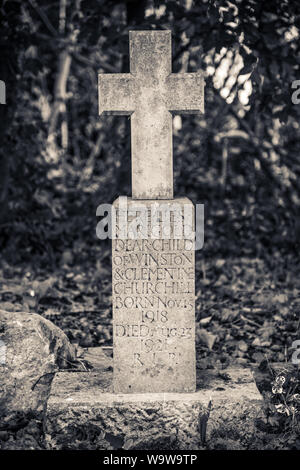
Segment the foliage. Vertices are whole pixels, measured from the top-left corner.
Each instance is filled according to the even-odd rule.
[[[16,65],[7,78],[8,95],[13,96],[14,120],[6,126],[1,158],[10,160],[11,173],[6,218],[2,218],[0,241],[6,249],[5,254],[11,262],[15,255],[14,247],[18,246],[21,259],[36,256],[55,265],[64,249],[72,249],[79,227],[85,226],[91,242],[95,243],[95,209],[99,203],[112,201],[118,194],[130,194],[130,168],[128,127],[123,118],[97,118],[97,72],[122,72],[128,63],[128,29],[139,27],[146,29],[171,28],[173,35],[173,72],[203,69],[206,77],[206,116],[185,116],[174,132],[175,193],[206,203],[206,220],[221,232],[224,227],[221,211],[226,215],[226,223],[232,232],[239,230],[235,248],[241,250],[246,236],[254,240],[250,248],[255,256],[258,249],[295,250],[300,234],[298,177],[299,107],[291,102],[292,84],[299,71],[299,29],[300,7],[297,1],[278,1],[272,2],[249,0],[188,2],[184,0],[161,2],[142,2],[146,12],[133,14],[137,2],[91,0],[77,0],[74,4],[63,0],[51,2],[31,0],[27,2],[7,0],[1,10],[2,39],[11,43],[10,54]],[[247,103],[243,105],[239,98],[243,92]]]
[[[274,370],[268,363],[267,371],[269,372],[269,385],[268,390],[264,393],[266,417],[265,421],[265,425],[269,427],[269,431],[275,433],[279,433],[283,432],[287,433],[292,431],[299,435],[299,430],[300,422],[299,418],[300,414],[300,372],[298,367],[287,367],[279,371]]]

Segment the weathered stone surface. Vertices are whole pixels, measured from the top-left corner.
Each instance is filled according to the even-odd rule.
[[[190,209],[192,224],[193,216],[193,204],[186,197],[162,202],[149,200],[139,201],[127,199],[127,214],[128,230],[130,234],[130,213],[140,212],[145,208],[145,224],[151,221],[151,209],[160,210],[166,207],[170,224],[170,234],[167,239],[162,238],[161,227],[166,225],[159,222],[158,238],[138,239],[113,239],[112,247],[113,334],[114,360],[114,391],[120,393],[149,392],[195,392],[196,380],[195,353],[195,331],[194,242],[190,239],[175,239],[173,230],[183,224],[183,214],[186,207]],[[123,229],[124,221],[120,222],[117,215],[117,222]],[[119,208],[119,199],[114,204],[115,209]],[[178,219],[173,215],[178,210]],[[115,235],[120,236],[118,227]],[[164,219],[161,215],[157,214],[159,218]]]
[[[53,374],[61,366],[65,366],[66,361],[74,358],[73,348],[64,333],[57,327],[49,321],[36,314],[31,314],[23,312],[7,312],[0,309],[0,415],[18,411],[26,412],[31,411],[38,412],[42,410],[48,395]]]
[[[170,111],[177,113],[199,113],[204,111],[204,80],[201,72],[191,73],[171,74],[171,31],[129,31],[130,51],[130,73],[124,74],[99,74],[99,114],[105,113],[110,114],[131,115],[132,186],[132,195],[134,199],[171,199],[173,195],[172,134],[172,117]]]
[[[212,408],[207,424],[206,441],[213,446],[217,439],[229,444],[234,442],[234,448],[248,448],[256,432],[255,422],[260,413],[261,399],[250,371],[242,368],[229,368],[221,372],[210,370],[198,371],[197,380],[197,391],[193,393],[157,393],[135,394],[112,394],[112,372],[106,370],[80,373],[58,372],[53,381],[45,418],[46,439],[50,449],[119,449],[166,450],[172,449],[185,450],[196,450],[201,448],[199,423],[206,412],[210,399],[212,403]]]

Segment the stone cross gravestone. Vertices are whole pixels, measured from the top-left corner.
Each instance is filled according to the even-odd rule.
[[[203,448],[200,444],[199,423],[204,422],[207,441],[214,440],[219,429],[229,436],[235,428],[236,439],[247,447],[253,443],[261,400],[251,373],[245,369],[227,368],[228,384],[217,371],[197,370],[202,379],[196,384],[194,316],[194,274],[194,248],[199,248],[199,239],[186,229],[193,228],[194,206],[187,198],[173,198],[172,183],[171,111],[203,112],[203,81],[200,74],[171,75],[171,34],[167,31],[130,32],[131,74],[99,75],[99,97],[100,111],[131,114],[133,199],[121,196],[113,203],[112,244],[113,337],[114,354],[112,375],[109,369],[109,359],[101,349],[93,348],[86,352],[86,358],[93,366],[93,372],[73,374],[62,371],[57,373],[53,380],[46,410],[45,431],[49,448],[59,449],[72,448],[75,432],[78,437],[82,448],[101,449],[121,448],[129,450],[162,449],[193,450]],[[95,429],[91,440],[86,435],[86,430],[92,421]],[[209,403],[213,403],[210,418],[207,422]],[[247,440],[245,440],[245,422],[247,429]],[[78,438],[74,446],[78,448]]]
[[[131,115],[132,179],[132,198],[126,200],[126,207],[122,208],[123,198],[119,198],[113,203],[116,210],[116,237],[112,243],[113,340],[114,362],[113,381],[115,393],[178,392],[193,392],[196,387],[195,342],[195,295],[194,278],[195,273],[193,237],[186,236],[183,225],[187,223],[184,217],[185,210],[194,217],[194,205],[186,198],[173,199],[172,130],[172,113],[200,113],[204,111],[204,80],[201,73],[171,74],[171,31],[131,31],[129,35],[130,49],[130,74],[99,74],[99,113]],[[139,237],[121,236],[124,226],[130,224],[131,215],[146,212],[146,219],[139,219],[149,227],[154,219],[158,224],[158,230],[150,236],[141,230]],[[169,214],[169,232],[164,233],[163,214]]]

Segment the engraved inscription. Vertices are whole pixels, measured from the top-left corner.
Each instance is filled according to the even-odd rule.
[[[112,272],[114,341],[114,360],[116,377],[115,384],[116,391],[155,391],[157,382],[161,391],[171,391],[192,390],[193,385],[185,384],[180,375],[193,366],[194,344],[194,259],[193,242],[188,239],[117,239],[113,240]],[[127,382],[130,389],[125,388]],[[165,384],[165,389],[161,382]]]

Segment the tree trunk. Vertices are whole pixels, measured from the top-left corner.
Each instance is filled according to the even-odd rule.
[[[54,144],[56,136],[56,130],[59,117],[61,118],[61,146],[65,153],[68,148],[68,127],[66,103],[67,93],[67,85],[72,59],[70,54],[69,45],[65,49],[60,52],[58,60],[58,69],[54,89],[54,101],[49,125],[48,138],[48,145],[52,146]],[[62,37],[65,33],[66,25],[66,18],[67,0],[60,0],[59,9],[59,32]],[[75,42],[75,34],[70,34],[68,38],[70,42]]]
[[[0,27],[2,39],[0,41],[1,56],[0,67],[0,79],[5,83],[6,100],[6,104],[0,104],[0,223],[4,221],[6,215],[7,209],[9,182],[9,175],[10,159],[13,152],[8,147],[8,141],[5,140],[14,115],[15,105],[17,93],[17,67],[18,57],[21,51],[20,47],[14,39],[14,32],[8,23],[14,24],[18,24],[20,12],[20,5],[10,5],[9,1],[6,5],[2,6],[0,13]]]
[[[125,127],[124,132],[124,144],[122,147],[126,149],[123,156],[123,160],[121,163],[117,177],[117,189],[120,194],[120,188],[131,188],[131,156],[130,133],[130,119],[126,119],[125,123],[120,124]],[[127,27],[136,27],[140,26],[144,23],[145,17],[145,11],[149,0],[127,0],[126,7]],[[124,56],[123,60],[122,69],[122,73],[129,73],[129,56]]]

